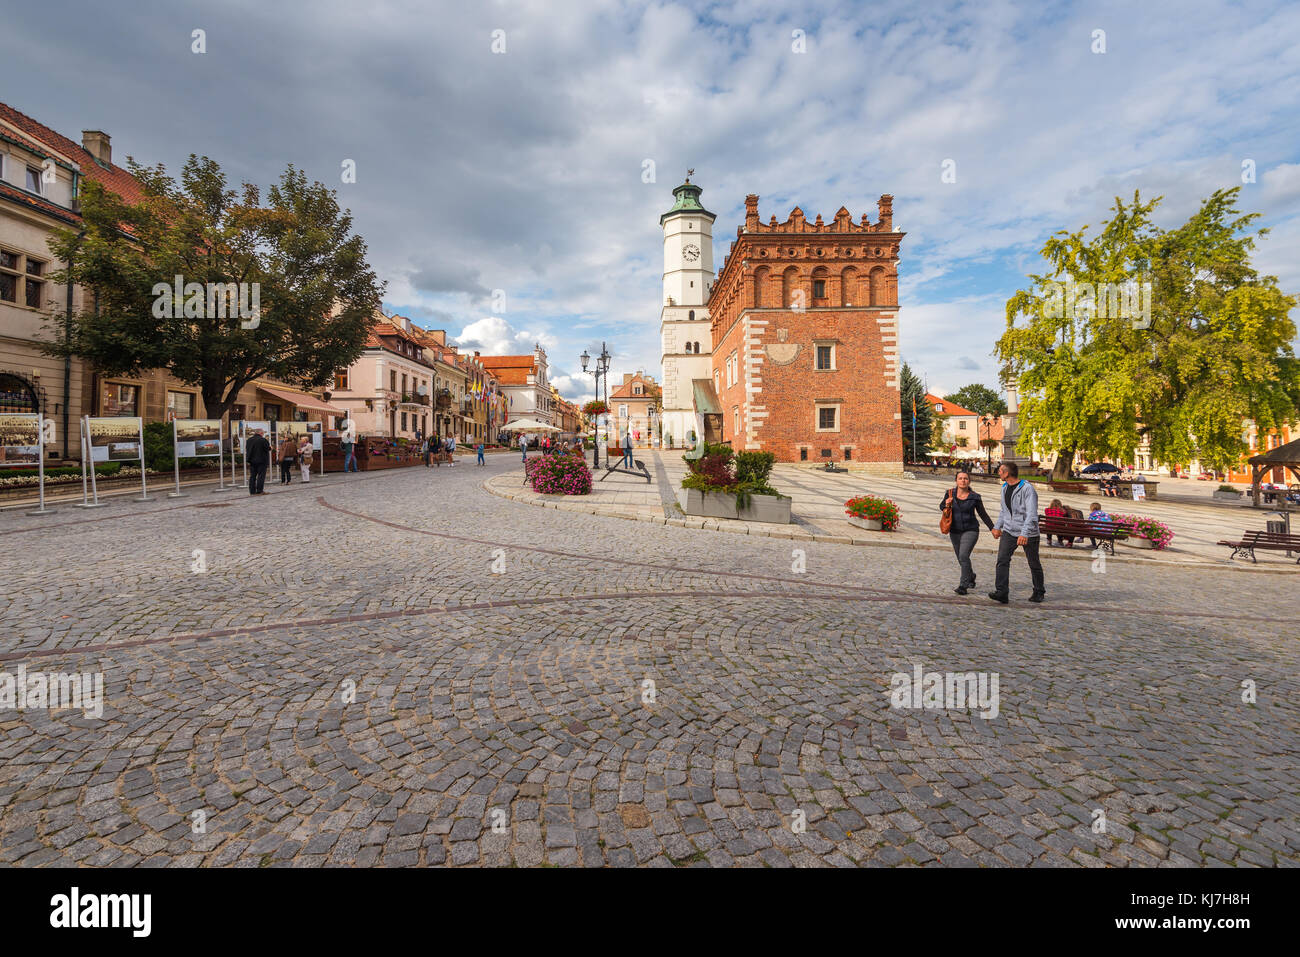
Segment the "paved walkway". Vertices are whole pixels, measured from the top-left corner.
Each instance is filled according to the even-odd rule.
[[[79,708],[0,710],[0,864],[284,866],[571,865],[595,866],[1108,865],[1294,864],[1300,854],[1300,655],[1300,603],[1276,575],[1237,575],[1228,590],[1221,570],[1115,561],[1101,574],[1082,561],[1049,565],[1048,603],[1030,606],[1024,565],[1016,564],[1011,606],[952,595],[954,564],[942,553],[731,535],[526,506],[486,493],[484,480],[518,473],[518,461],[500,456],[488,465],[330,477],[252,498],[238,493],[139,503],[121,499],[94,513],[0,514],[0,671],[101,672],[106,702],[98,719]],[[986,707],[892,708],[890,687],[922,670],[999,676],[995,715]]]
[[[679,453],[638,450],[637,458],[645,463],[654,480],[651,484],[633,475],[598,470],[591,496],[539,495],[523,484],[522,467],[516,458],[514,468],[493,476],[487,487],[491,493],[527,504],[635,520],[749,535],[855,544],[951,550],[949,539],[938,531],[939,504],[950,485],[944,478],[922,474],[914,479],[827,472],[784,465],[774,467],[770,484],[793,499],[791,526],[686,516],[678,507],[678,489],[687,469]],[[1117,543],[1115,560],[1171,564],[1204,565],[1250,571],[1300,573],[1297,556],[1260,551],[1253,566],[1248,560],[1228,561],[1231,550],[1217,543],[1252,528],[1263,529],[1266,516],[1259,510],[1215,502],[1207,496],[1185,496],[1179,501],[1130,503],[1109,498],[1103,506],[1119,513],[1140,514],[1163,521],[1176,532],[1169,548],[1156,552]],[[843,506],[849,497],[870,493],[891,499],[900,505],[901,523],[896,532],[869,532],[848,523]],[[1084,541],[1073,548],[1043,548],[1043,554],[1051,559],[1093,561],[1092,551]],[[1087,513],[1093,498],[1041,490],[1040,511],[1054,497]],[[997,517],[996,485],[979,483],[976,488],[985,498],[990,517]],[[991,556],[997,551],[994,538],[983,533],[976,550]],[[1300,532],[1300,516],[1295,527]]]

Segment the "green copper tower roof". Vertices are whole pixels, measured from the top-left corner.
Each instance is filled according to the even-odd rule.
[[[716,219],[715,215],[704,208],[700,202],[701,187],[690,182],[688,173],[686,181],[674,189],[675,202],[668,212],[662,215],[660,220],[661,226],[668,217],[682,213],[695,213],[709,217],[711,222]]]

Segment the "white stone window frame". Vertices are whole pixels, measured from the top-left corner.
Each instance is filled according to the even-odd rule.
[[[814,371],[838,371],[838,340],[814,339],[813,342]],[[818,367],[817,363],[819,355],[819,350],[823,347],[829,347],[830,351],[830,364],[828,368],[823,369]]]
[[[823,401],[814,402],[814,424],[816,433],[825,434],[837,434],[841,432],[842,419],[841,412],[842,401],[827,402]],[[832,409],[835,414],[835,424],[833,428],[823,428],[821,424],[821,414],[823,409]]]

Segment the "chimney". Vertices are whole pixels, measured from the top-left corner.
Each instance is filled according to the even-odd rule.
[[[746,213],[744,229],[748,231],[753,231],[757,229],[759,223],[757,207],[759,199],[758,194],[748,194],[745,199]]]
[[[83,130],[82,147],[93,156],[96,162],[105,167],[111,167],[111,153],[110,136],[102,131],[92,130]]]
[[[626,385],[630,383],[634,375],[630,373],[624,373],[623,384]]]

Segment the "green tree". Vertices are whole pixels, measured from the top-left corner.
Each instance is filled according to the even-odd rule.
[[[927,460],[931,445],[931,439],[934,422],[933,408],[925,398],[925,390],[922,382],[905,361],[900,377],[900,405],[905,462],[921,462]],[[913,406],[915,410],[915,430],[913,430]]]
[[[1297,329],[1287,315],[1297,300],[1281,292],[1273,276],[1260,276],[1249,264],[1256,236],[1243,234],[1257,214],[1239,215],[1235,188],[1216,191],[1185,224],[1169,231],[1154,225],[1151,215],[1161,197],[1145,203],[1136,192],[1130,205],[1116,197],[1113,216],[1095,237],[1060,230],[1040,250],[1049,270],[1029,276],[1035,286],[1017,291],[1006,303],[1007,329],[995,347],[1004,372],[1019,377],[1021,454],[1033,447],[1058,453],[1054,476],[1064,477],[1076,452],[1127,461],[1145,436],[1150,439],[1153,458],[1167,463],[1194,460],[1218,469],[1237,462],[1245,450],[1243,422],[1251,418],[1263,429],[1295,419],[1300,409],[1300,369],[1291,344]]]
[[[224,416],[244,386],[265,375],[308,388],[325,386],[334,372],[360,356],[384,290],[366,261],[366,244],[352,232],[351,212],[340,211],[334,192],[290,166],[262,203],[257,187],[245,183],[237,196],[216,161],[191,155],[176,185],[161,165],[146,168],[128,159],[129,168],[143,188],[144,200],[136,205],[86,179],[81,197],[84,237],[65,230],[49,242],[56,257],[74,262],[53,280],[82,283],[90,292],[87,310],[71,317],[70,335],[63,335],[63,319],[52,321],[51,353],[82,356],[105,373],[127,375],[162,368],[201,391],[208,417]],[[208,284],[241,284],[257,291],[258,315],[240,314],[236,301],[207,296]],[[161,283],[171,287],[180,275],[183,297],[161,293]],[[193,283],[204,292],[197,298],[183,287]]]
[[[1004,415],[1007,411],[1006,404],[997,391],[980,383],[971,383],[945,396],[946,401],[952,402],[980,415]]]

